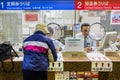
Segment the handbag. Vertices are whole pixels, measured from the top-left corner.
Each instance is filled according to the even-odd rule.
[[[14,66],[13,57],[12,50],[14,54],[15,53],[14,57],[15,56],[20,57],[18,55],[13,48],[9,41],[7,41],[0,44],[0,62],[2,62],[2,63],[1,67],[4,72],[9,72],[13,70]],[[7,60],[5,59],[10,59],[11,64],[12,66],[9,70],[5,69],[4,64],[4,60]]]

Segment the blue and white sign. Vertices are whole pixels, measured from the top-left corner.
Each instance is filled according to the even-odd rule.
[[[74,8],[74,0],[49,0],[51,1],[47,0],[28,0],[30,1],[26,0],[27,1],[21,0],[17,0],[9,1],[3,0],[5,1],[0,1],[0,10],[73,10]]]

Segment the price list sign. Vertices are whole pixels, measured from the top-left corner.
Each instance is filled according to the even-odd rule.
[[[110,71],[111,73],[113,66],[112,62],[108,61],[104,62],[92,62],[91,69],[91,71],[104,71],[107,72],[105,71],[109,72]]]
[[[50,62],[49,65],[48,71],[63,71],[64,70],[63,67],[63,62]]]

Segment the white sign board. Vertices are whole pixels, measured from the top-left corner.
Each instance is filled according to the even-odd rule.
[[[50,62],[49,65],[48,71],[63,71],[63,62]]]
[[[111,61],[102,62],[98,62],[96,61],[97,62],[92,62],[91,67],[91,71],[112,71],[113,65]]]
[[[84,49],[84,40],[82,39],[75,39],[72,37],[67,37],[65,40],[65,51],[83,51]]]

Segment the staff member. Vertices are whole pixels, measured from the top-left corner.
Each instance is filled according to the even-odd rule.
[[[47,26],[43,24],[38,24],[36,25],[36,29],[34,33],[34,34],[25,39],[23,43],[24,55],[23,63],[22,67],[23,75],[23,80],[47,80],[47,75],[48,65],[49,67],[48,62],[49,62],[48,59],[47,52],[48,54],[48,49],[50,48],[55,62],[57,59],[57,54],[53,43],[52,40],[47,37],[46,36],[47,33],[48,35],[49,31],[47,30]]]
[[[87,23],[83,23],[81,26],[81,32],[75,35],[76,38],[84,38],[84,50],[88,52],[89,52],[95,49],[96,41],[92,40],[89,36],[89,26],[91,26]]]

